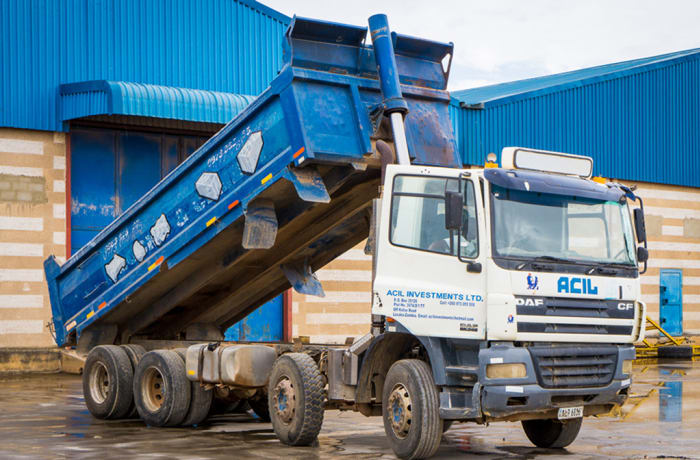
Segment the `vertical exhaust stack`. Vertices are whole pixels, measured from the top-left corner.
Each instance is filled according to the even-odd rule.
[[[408,112],[408,106],[402,95],[400,86],[399,77],[387,16],[382,13],[369,17],[369,24],[381,89],[384,99],[382,103],[385,115],[388,115],[391,123],[397,159],[400,165],[409,165],[410,161],[403,118]]]

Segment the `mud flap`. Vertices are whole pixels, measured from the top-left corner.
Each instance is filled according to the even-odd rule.
[[[312,167],[298,168],[288,167],[283,176],[294,185],[298,195],[302,200],[310,202],[326,203],[330,202],[330,197],[322,178],[316,169]]]
[[[273,201],[267,199],[259,198],[249,203],[245,212],[245,222],[242,240],[242,246],[246,249],[269,249],[274,245],[278,228],[278,223]]]
[[[294,289],[299,293],[308,295],[312,295],[321,297],[325,297],[325,293],[321,284],[316,276],[312,271],[306,260],[302,263],[293,263],[281,265],[281,269]]]

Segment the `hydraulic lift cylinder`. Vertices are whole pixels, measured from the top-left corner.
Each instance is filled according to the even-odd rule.
[[[382,13],[369,17],[369,24],[374,50],[381,90],[384,97],[382,104],[384,108],[384,114],[389,116],[393,134],[397,160],[399,164],[409,165],[410,161],[403,117],[409,110],[401,91],[398,71],[387,16]]]

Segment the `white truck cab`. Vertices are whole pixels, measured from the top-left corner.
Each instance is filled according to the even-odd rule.
[[[461,170],[413,165],[388,165],[377,223],[372,312],[376,333],[412,336],[420,343],[430,365],[439,400],[439,413],[442,420],[522,420],[527,436],[540,447],[562,447],[574,441],[583,416],[603,413],[626,401],[634,352],[633,343],[643,339],[646,307],[641,300],[639,263],[646,263],[645,239],[642,211],[632,213],[630,204],[638,198],[625,186],[591,179],[592,160],[586,157],[514,147],[502,151],[502,168],[488,162],[486,168]],[[390,393],[389,400],[397,404],[392,413],[400,413],[401,397]],[[393,434],[400,435],[400,422]]]

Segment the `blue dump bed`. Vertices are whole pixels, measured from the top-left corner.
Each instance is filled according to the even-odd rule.
[[[367,28],[295,18],[286,33],[285,66],[268,88],[238,116],[60,267],[52,255],[44,262],[58,346],[89,342],[125,343],[135,339],[175,340],[180,339],[206,339],[195,331],[224,329],[291,286],[306,292],[319,291],[313,272],[367,237],[372,199],[379,195],[380,163],[374,144],[379,139],[392,142],[384,112],[373,47],[366,44]],[[394,34],[392,38],[401,88],[409,110],[405,120],[409,149],[414,163],[458,167],[459,163],[448,113],[449,95],[445,90],[449,69],[444,64],[452,54],[452,46]]]

